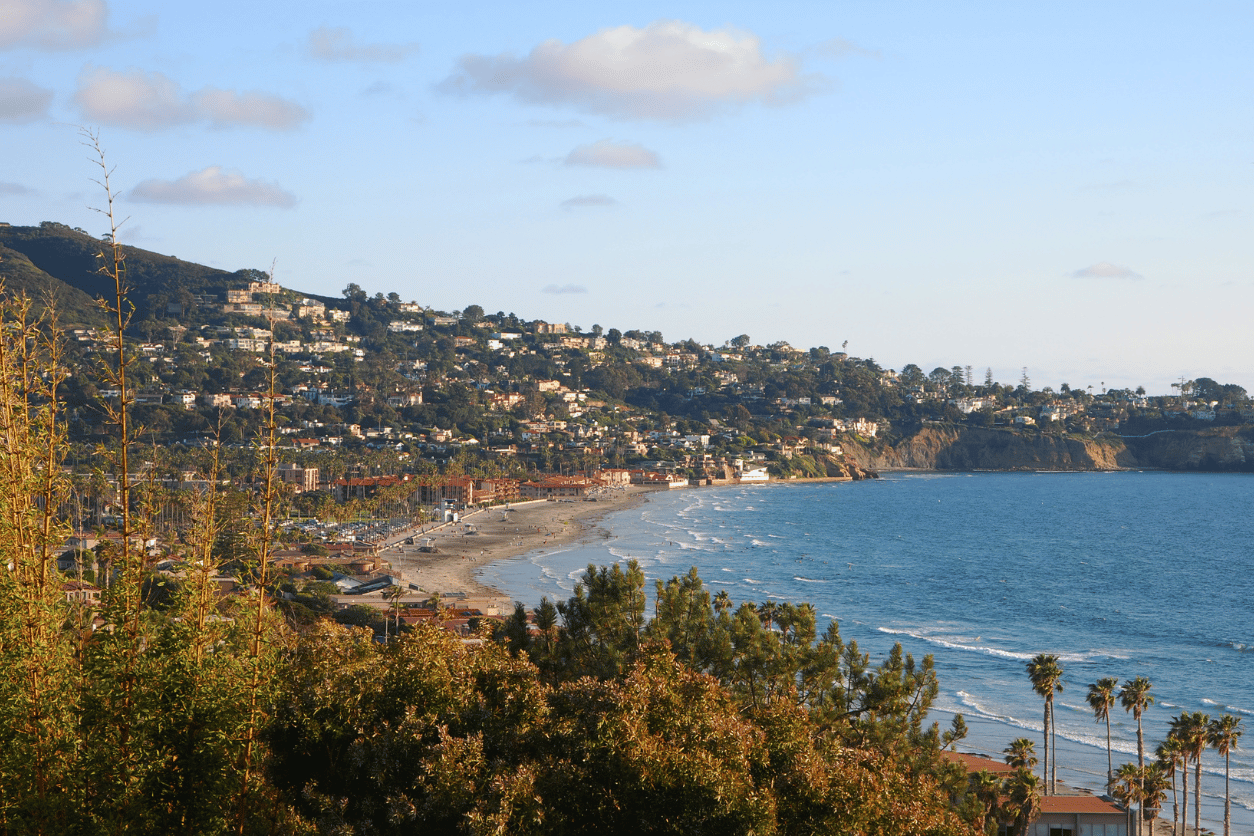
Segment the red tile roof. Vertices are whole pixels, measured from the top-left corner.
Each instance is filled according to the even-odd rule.
[[[1008,774],[1013,772],[1013,768],[1004,762],[973,754],[947,751],[942,753],[946,759],[960,764],[966,767],[969,772],[974,773],[982,771],[987,771],[995,775]]]
[[[1099,797],[1085,794],[1086,795],[1066,795],[1044,796],[1041,800],[1041,812],[1071,814],[1077,813],[1090,814],[1113,814],[1122,816],[1126,815],[1125,811],[1113,803]]]

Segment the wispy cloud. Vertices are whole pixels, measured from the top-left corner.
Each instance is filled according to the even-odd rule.
[[[92,121],[145,131],[155,131],[189,123],[206,122],[215,127],[255,127],[273,130],[292,130],[309,118],[309,113],[301,106],[287,99],[256,91],[239,92],[208,87],[186,95],[175,81],[160,73],[135,70],[120,72],[101,67],[88,67],[80,77],[75,99],[85,116]]]
[[[605,207],[617,205],[618,201],[608,195],[600,194],[592,194],[573,197],[564,201],[560,204],[563,208],[570,209],[574,209],[592,207]]]
[[[33,190],[21,184],[17,183],[0,181],[0,195],[21,195],[34,194]]]
[[[587,293],[587,288],[582,285],[571,284],[561,285],[550,284],[543,288],[542,292],[548,294],[582,294]]]
[[[581,120],[576,119],[558,120],[551,120],[533,119],[527,121],[525,124],[530,127],[547,128],[580,128],[585,127],[585,123]]]
[[[40,87],[25,79],[13,77],[0,79],[0,122],[13,124],[33,122],[45,117],[53,97],[53,92]]]
[[[820,43],[813,47],[811,51],[829,58],[843,58],[853,55],[876,58],[880,57],[879,51],[867,48],[847,39],[836,37]]]
[[[128,195],[134,201],[195,206],[211,205],[293,207],[296,203],[296,198],[276,183],[247,178],[237,171],[228,171],[219,166],[210,166],[200,171],[190,173],[176,180],[149,179],[138,184]]]
[[[418,43],[390,44],[359,44],[354,42],[354,36],[348,27],[327,27],[323,26],[310,32],[307,43],[307,51],[314,59],[331,62],[378,63],[397,63],[419,49]]]
[[[578,146],[569,153],[564,160],[566,166],[590,166],[623,169],[648,168],[656,169],[661,167],[661,161],[656,153],[638,144],[626,143],[617,143],[607,138],[594,143]]]
[[[681,121],[700,119],[752,102],[781,103],[805,96],[821,80],[816,76],[803,76],[795,59],[788,55],[771,60],[764,56],[757,36],[730,29],[707,31],[687,22],[664,20],[640,28],[624,26],[604,30],[569,44],[553,39],[536,46],[526,57],[471,55],[460,58],[458,70],[441,85],[444,91],[462,93],[505,93],[529,103],[575,106],[583,110],[623,118]]]
[[[1070,276],[1074,278],[1085,279],[1113,279],[1138,280],[1144,277],[1126,267],[1107,262],[1101,262],[1072,272]]]
[[[107,22],[108,10],[104,0],[0,0],[0,48],[22,46],[53,50],[66,50],[98,45],[108,35]]]

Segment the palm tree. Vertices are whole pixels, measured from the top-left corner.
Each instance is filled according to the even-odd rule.
[[[1112,793],[1126,808],[1130,809],[1135,805],[1141,808],[1143,804],[1144,769],[1131,763],[1124,763],[1116,773],[1117,781],[1113,788]],[[1142,831],[1143,809],[1139,809],[1136,817],[1138,834]]]
[[[1149,830],[1152,835],[1154,829],[1154,822],[1158,818],[1167,789],[1169,779],[1165,766],[1160,762],[1153,762],[1143,770],[1140,777],[1141,783],[1141,803],[1144,817],[1149,823]]]
[[[1150,691],[1152,685],[1150,681],[1143,676],[1125,682],[1120,692],[1120,701],[1125,710],[1132,712],[1137,724],[1138,758],[1138,766],[1144,767],[1144,744],[1141,718],[1145,708],[1154,703],[1154,698]]]
[[[1176,791],[1175,775],[1185,759],[1185,753],[1179,740],[1168,735],[1168,738],[1158,746],[1155,753],[1158,763],[1162,766],[1163,772],[1171,781],[1171,788],[1173,795],[1173,836],[1176,831],[1176,823],[1180,821],[1179,801]]]
[[[1046,784],[1046,794],[1053,795],[1056,788],[1056,747],[1052,744],[1053,718],[1053,698],[1055,693],[1061,693],[1063,689],[1061,678],[1063,670],[1056,655],[1038,654],[1029,661],[1026,666],[1033,688],[1045,700],[1044,717],[1044,767],[1043,772]]]
[[[1014,813],[1016,832],[1021,836],[1025,836],[1032,821],[1039,815],[1041,804],[1038,778],[1026,768],[1017,768],[1005,782],[1007,810]]]
[[[1142,715],[1146,707],[1154,702],[1154,698],[1150,691],[1152,684],[1148,679],[1139,676],[1132,680],[1125,681],[1120,693],[1120,702],[1126,711],[1131,711],[1137,723],[1137,737],[1138,767],[1144,770],[1144,743],[1142,723]]]
[[[1111,743],[1110,718],[1110,711],[1115,705],[1115,690],[1118,685],[1118,679],[1114,677],[1102,678],[1088,686],[1087,702],[1093,710],[1096,721],[1105,721],[1108,756],[1108,767],[1107,792],[1110,792],[1114,782],[1113,759]]]
[[[1187,822],[1187,765],[1190,758],[1194,761],[1195,768],[1194,777],[1194,811],[1195,831],[1200,833],[1200,760],[1208,742],[1209,715],[1199,712],[1183,712],[1177,717],[1172,718],[1170,734],[1176,736],[1180,741],[1186,755],[1184,775],[1186,813],[1184,818]]]
[[[980,806],[982,812],[981,833],[987,833],[990,818],[996,823],[1000,819],[1001,813],[1000,804],[1004,790],[1002,782],[997,776],[985,770],[981,770],[971,778],[971,785],[973,793]]]
[[[1225,759],[1225,796],[1224,819],[1224,836],[1230,836],[1231,815],[1230,804],[1230,750],[1237,748],[1237,742],[1242,733],[1240,726],[1241,722],[1240,718],[1226,713],[1224,716],[1211,721],[1208,731],[1209,744]]]
[[[1005,762],[1016,769],[1023,769],[1030,770],[1037,765],[1038,761],[1034,751],[1034,742],[1027,738],[1017,738],[1004,750]]]

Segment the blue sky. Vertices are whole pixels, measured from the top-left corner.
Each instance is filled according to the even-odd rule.
[[[1034,386],[1137,387],[1165,394],[1174,380],[1206,376],[1254,389],[1253,328],[1254,63],[1248,57],[1254,9],[1248,2],[1010,4],[989,2],[565,3],[220,2],[192,6],[117,0],[0,0],[0,219],[19,225],[55,220],[103,233],[94,171],[75,126],[96,129],[113,167],[127,243],[226,269],[271,267],[283,285],[336,296],[350,283],[453,311],[470,305],[583,326],[638,328],[717,344],[745,332],[756,342],[840,348],[888,367],[969,365],[1014,383],[1026,366]]]

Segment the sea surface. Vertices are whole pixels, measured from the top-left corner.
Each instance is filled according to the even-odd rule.
[[[1148,757],[1166,734],[1171,717],[1183,711],[1236,714],[1249,726],[1231,761],[1234,832],[1254,831],[1254,476],[1123,472],[1119,473],[894,473],[875,481],[697,488],[654,494],[642,505],[609,514],[586,542],[556,551],[540,551],[485,567],[480,578],[533,607],[544,597],[566,599],[587,566],[636,558],[650,579],[668,579],[695,566],[713,594],[725,588],[735,601],[810,601],[823,620],[836,619],[842,635],[878,661],[898,642],[917,657],[933,654],[941,688],[932,716],[945,729],[954,712],[962,712],[972,732],[959,748],[996,757],[1019,735],[1035,738],[1040,756],[1043,704],[1031,689],[1024,663],[1039,652],[1057,654],[1064,668],[1064,691],[1056,697],[1060,782],[1100,790],[1106,771],[1105,725],[1097,723],[1085,700],[1088,685],[1103,676],[1150,678],[1156,702],[1143,717]],[[1203,824],[1222,833],[1223,761],[1212,751],[1203,759]],[[1115,765],[1136,760],[1136,722],[1117,705],[1111,716]]]

